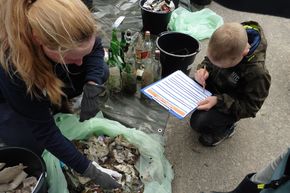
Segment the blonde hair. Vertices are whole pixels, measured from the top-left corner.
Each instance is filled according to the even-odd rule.
[[[208,48],[207,52],[214,61],[225,61],[223,60],[233,61],[237,60],[241,56],[247,45],[248,40],[246,31],[241,24],[237,23],[226,23],[220,27],[214,32],[209,41]]]
[[[20,76],[27,86],[27,92],[33,97],[40,97],[43,90],[53,104],[60,105],[62,96],[66,96],[62,91],[63,83],[54,73],[52,64],[43,52],[42,48],[36,43],[35,38],[37,39],[50,49],[58,51],[62,57],[64,52],[77,47],[78,45],[92,37],[96,32],[96,23],[90,12],[81,0],[0,0],[0,62],[3,68],[10,74],[12,68]]]

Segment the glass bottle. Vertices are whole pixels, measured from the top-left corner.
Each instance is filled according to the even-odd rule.
[[[141,86],[142,88],[147,86],[153,83],[155,79],[155,66],[153,60],[149,60],[151,61],[146,63],[144,71],[142,77]]]
[[[155,74],[154,72],[155,75],[154,80],[156,81],[161,79],[162,67],[161,68],[160,57],[160,50],[156,49],[155,51],[154,58],[154,70]]]
[[[132,34],[130,30],[127,30],[125,35],[126,47],[125,49],[128,51],[130,44],[131,46],[132,40]]]
[[[141,34],[139,34],[138,37],[137,42],[135,48],[135,54],[136,62],[137,64],[141,64],[142,63],[142,59],[143,45],[143,39]],[[140,67],[138,66],[137,66],[138,68]]]
[[[112,36],[110,44],[110,47],[112,51],[112,54],[118,56],[116,55],[120,55],[120,41],[118,40],[117,33],[117,29],[114,28],[112,31]]]
[[[137,80],[141,81],[143,76],[144,70],[145,68],[143,64],[141,64],[143,63],[139,64],[139,66],[136,71],[136,76]]]
[[[128,50],[125,54],[125,58],[124,63],[125,61],[126,66],[129,65],[131,70],[132,73],[133,71],[136,75],[136,68],[135,61],[134,52],[134,48],[133,46],[129,46],[128,49]],[[126,69],[128,69],[127,67]]]
[[[123,60],[124,60],[124,54],[127,52],[126,47],[125,33],[123,30],[121,33],[120,49],[120,55]]]
[[[144,73],[147,68],[147,65],[149,69],[152,64],[152,53],[151,55],[152,49],[152,43],[150,39],[150,33],[151,32],[147,31],[145,33],[144,43],[143,44],[142,59],[142,63],[144,66]],[[147,74],[146,76],[148,76]],[[153,71],[152,72],[153,74]]]
[[[115,56],[113,54],[111,49],[108,50],[109,58],[107,62],[109,66],[109,72],[108,86],[109,90],[113,93],[120,92],[122,88],[122,84],[120,68],[119,69],[118,62],[116,60]]]
[[[108,59],[107,63],[109,66],[110,67],[118,66],[116,65],[116,61],[115,61],[112,53],[112,49],[110,47],[108,50]]]
[[[150,31],[146,31],[144,37],[143,49],[142,54],[142,59],[144,59],[151,58],[152,46]]]
[[[122,89],[125,94],[127,94],[131,95],[135,94],[137,89],[136,74],[135,64],[134,53],[134,48],[131,46],[130,45],[126,54],[125,52],[125,67],[121,73],[122,79]]]

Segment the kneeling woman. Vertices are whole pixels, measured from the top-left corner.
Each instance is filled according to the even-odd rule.
[[[1,0],[0,5],[0,110],[0,138],[7,146],[18,146],[30,149],[40,155],[45,148],[67,165],[79,173],[91,178],[104,188],[111,189],[121,186],[112,177],[121,177],[116,171],[104,170],[94,162],[90,161],[76,149],[72,143],[61,134],[53,119],[53,107],[61,108],[62,104],[69,98],[76,96],[84,92],[81,110],[81,120],[89,119],[97,113],[98,101],[105,90],[103,84],[108,77],[108,68],[103,59],[104,54],[101,42],[96,33],[96,23],[90,12],[81,0],[11,0],[7,1]]]

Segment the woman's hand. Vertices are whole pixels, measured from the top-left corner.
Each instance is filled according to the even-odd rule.
[[[214,106],[217,104],[217,97],[215,96],[210,96],[208,97],[204,100],[198,103],[198,105],[197,109],[200,110],[204,110],[208,111],[209,110]]]
[[[95,116],[99,111],[100,106],[104,104],[108,98],[108,94],[106,91],[106,90],[105,86],[91,83],[88,83],[84,85],[83,92],[83,97],[81,103],[80,122],[82,122],[91,118]]]
[[[83,174],[83,176],[91,178],[96,184],[101,186],[102,188],[110,190],[113,189],[120,188],[123,186],[117,182],[118,177],[119,179],[122,178],[122,175],[115,171],[109,169],[103,168],[100,165],[93,161],[93,162],[90,163],[89,166]]]

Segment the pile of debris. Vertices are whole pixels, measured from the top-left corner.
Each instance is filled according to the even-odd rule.
[[[175,5],[173,1],[171,0],[146,0],[144,4],[143,3],[143,8],[149,10],[153,11],[154,12],[160,12],[167,13],[173,11],[175,9]]]
[[[121,135],[114,138],[102,136],[97,137],[93,136],[86,141],[78,140],[73,141],[77,148],[91,160],[96,162],[103,167],[114,170],[122,174],[122,178],[118,182],[122,184],[122,188],[113,190],[104,190],[100,187],[92,183],[90,179],[81,176],[69,168],[64,166],[63,169],[66,179],[68,183],[68,188],[71,193],[137,193],[142,193],[144,190],[144,185],[139,177],[139,173],[134,167],[140,155],[139,151],[131,144]]]
[[[7,163],[0,163],[0,192],[3,193],[3,192],[8,193],[31,193],[34,189],[37,183],[37,178],[32,176],[28,178],[28,174],[23,170],[28,167],[25,166],[21,163],[18,165],[10,167],[5,167]]]

